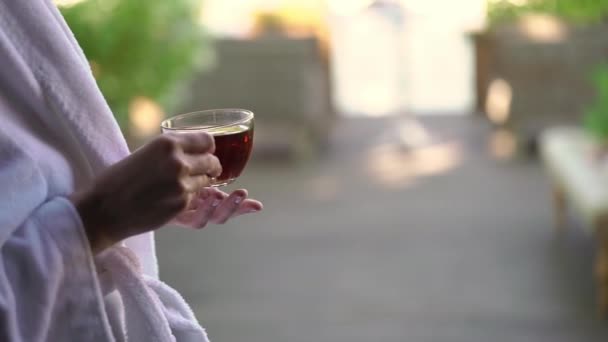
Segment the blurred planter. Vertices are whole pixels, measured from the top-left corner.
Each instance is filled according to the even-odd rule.
[[[232,107],[239,107],[253,110],[256,116],[255,153],[259,155],[265,153],[282,156],[286,155],[298,158],[310,156],[326,148],[334,118],[334,114],[331,103],[329,73],[326,61],[321,57],[317,40],[313,38],[294,39],[273,35],[251,40],[241,40],[225,39],[216,41],[215,46],[217,62],[214,68],[197,76],[190,88],[190,98],[182,105],[182,112],[213,108]]]
[[[594,139],[596,143],[594,154],[604,161],[606,161],[608,153],[608,64],[603,64],[595,69],[593,77],[596,95],[594,101],[587,109],[584,119],[584,126],[586,130]]]
[[[608,58],[608,25],[602,24],[584,27],[568,25],[556,19],[545,16],[524,17],[513,24],[505,24],[487,31],[473,35],[477,61],[476,69],[477,105],[480,112],[484,112],[493,123],[511,127],[520,141],[528,142],[534,140],[540,131],[550,126],[565,124],[580,124],[586,108],[593,99],[594,91],[590,78],[595,67]]]

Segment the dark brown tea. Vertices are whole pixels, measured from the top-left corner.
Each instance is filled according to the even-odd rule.
[[[253,126],[249,127],[243,125],[215,128],[208,132],[214,136],[216,149],[214,154],[218,157],[222,167],[222,174],[213,181],[215,185],[230,183],[240,175],[244,169],[249,159],[253,144]]]

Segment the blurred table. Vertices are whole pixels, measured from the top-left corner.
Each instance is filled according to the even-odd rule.
[[[547,171],[552,178],[554,192],[553,196],[557,227],[561,230],[566,225],[566,208],[569,203],[582,217],[598,241],[596,254],[595,273],[597,288],[597,301],[599,313],[603,316],[608,312],[608,165],[599,158],[597,146],[593,139],[580,128],[568,127],[548,129],[541,138],[541,154]]]

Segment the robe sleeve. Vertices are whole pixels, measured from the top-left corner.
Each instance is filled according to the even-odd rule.
[[[114,339],[107,334],[110,330],[103,311],[101,296],[91,251],[78,214],[70,201],[62,197],[55,197],[39,206],[4,242],[1,248],[0,277],[0,341],[110,341]]]
[[[56,190],[52,191],[38,164],[39,158],[49,158],[43,150],[35,150],[32,134],[23,128],[32,126],[26,120],[28,111],[36,109],[23,104],[18,95],[28,94],[25,90],[15,88],[15,84],[23,84],[0,72],[0,148],[0,341],[15,342],[59,341],[113,341],[106,315],[93,258],[80,218],[71,202]],[[44,126],[38,125],[36,129],[43,130]],[[0,58],[3,51],[0,43]]]

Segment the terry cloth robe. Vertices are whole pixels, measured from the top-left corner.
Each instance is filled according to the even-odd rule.
[[[109,108],[97,87],[86,59],[57,9],[50,0],[0,0],[0,341],[34,342],[39,341],[159,341],[208,341],[205,333],[180,295],[159,280],[152,232],[134,237],[93,257],[79,215],[67,197],[75,190],[90,182],[102,170],[127,156],[129,151]]]

